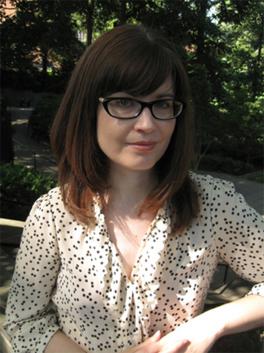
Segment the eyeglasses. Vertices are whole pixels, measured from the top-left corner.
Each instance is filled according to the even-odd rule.
[[[107,113],[111,116],[118,119],[133,119],[139,116],[142,112],[145,107],[149,108],[154,118],[160,120],[169,120],[177,118],[182,112],[183,108],[183,103],[172,99],[161,99],[150,102],[145,102],[137,100],[131,98],[121,97],[116,97],[104,98],[100,97],[99,100],[102,104]]]

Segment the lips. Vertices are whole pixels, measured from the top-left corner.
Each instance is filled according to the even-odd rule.
[[[143,151],[150,151],[155,147],[156,143],[157,142],[151,141],[135,141],[137,142],[128,143],[128,145],[138,150]]]

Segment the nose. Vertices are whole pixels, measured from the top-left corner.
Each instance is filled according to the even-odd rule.
[[[148,132],[152,131],[155,127],[155,120],[149,108],[147,107],[145,107],[135,121],[134,129]]]

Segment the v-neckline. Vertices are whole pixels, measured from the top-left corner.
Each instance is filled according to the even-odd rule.
[[[105,230],[105,233],[107,237],[107,239],[114,255],[116,256],[120,270],[125,279],[126,279],[127,283],[132,283],[135,276],[135,275],[138,276],[137,270],[138,264],[144,252],[145,244],[151,233],[161,213],[166,211],[166,205],[168,204],[166,204],[158,210],[155,216],[152,221],[151,221],[147,230],[145,234],[141,239],[138,251],[135,262],[134,263],[131,267],[131,270],[130,275],[128,274],[123,261],[122,260],[122,256],[116,245],[112,240],[109,232],[108,229],[104,212],[101,210],[102,219]]]

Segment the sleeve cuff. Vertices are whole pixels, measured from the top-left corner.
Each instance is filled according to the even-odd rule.
[[[59,329],[59,327],[58,326],[54,326],[49,328],[48,328],[45,334],[43,335],[41,340],[40,340],[37,348],[36,353],[44,353],[45,350],[48,344],[52,337]]]
[[[247,295],[259,295],[264,297],[264,283],[261,283],[254,285]]]

